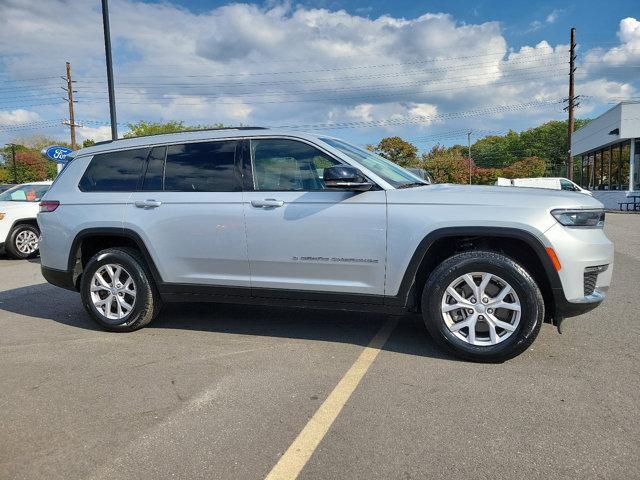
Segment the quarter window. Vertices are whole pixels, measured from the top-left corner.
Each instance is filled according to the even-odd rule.
[[[232,192],[241,190],[240,179],[235,164],[235,153],[237,141],[222,141],[172,145],[167,148],[164,187],[164,191],[201,192]]]
[[[261,191],[306,191],[321,190],[325,188],[323,180],[324,169],[339,164],[339,162],[313,147],[302,142],[286,139],[266,139],[262,140],[251,140],[251,155],[253,168],[254,188]]]
[[[112,152],[94,155],[79,184],[80,191],[88,192],[136,191],[140,178],[141,171],[149,151],[147,148],[129,150]]]

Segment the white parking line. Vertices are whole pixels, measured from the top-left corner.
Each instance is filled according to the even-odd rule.
[[[398,316],[389,318],[377,333],[319,408],[277,463],[266,477],[266,480],[293,480],[297,477],[326,434],[329,429],[387,341],[398,321]]]

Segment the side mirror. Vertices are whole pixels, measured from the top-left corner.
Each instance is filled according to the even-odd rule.
[[[323,180],[326,188],[331,189],[335,189],[357,191],[368,191],[374,186],[357,168],[347,165],[338,165],[324,169]]]

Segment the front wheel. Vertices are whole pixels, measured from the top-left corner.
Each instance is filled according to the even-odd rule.
[[[423,319],[433,339],[456,355],[469,360],[484,362],[500,362],[516,356],[528,348],[537,336],[544,318],[544,301],[536,282],[524,268],[512,259],[504,255],[486,251],[471,251],[455,255],[442,262],[429,277],[422,293]]]

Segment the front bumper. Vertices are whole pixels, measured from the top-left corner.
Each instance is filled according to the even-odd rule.
[[[593,304],[598,305],[602,300],[611,282],[613,270],[614,248],[602,229],[585,229],[564,227],[558,223],[544,233],[547,245],[553,249],[560,261],[561,269],[557,272],[561,285],[554,285],[554,294],[561,310],[572,310],[589,309],[588,305]],[[590,288],[586,288],[586,280],[585,273],[596,267],[605,267],[607,268],[598,274],[594,284],[590,281]]]
[[[593,293],[578,300],[568,301],[565,296],[563,289],[554,289],[555,309],[555,320],[578,316],[593,310],[601,304],[605,297],[608,287],[601,287],[601,289],[596,288],[596,289]]]

